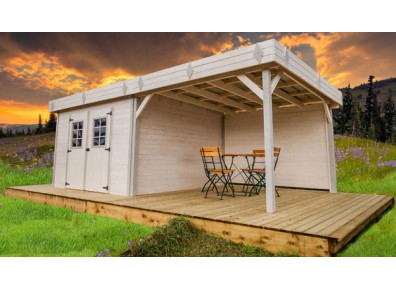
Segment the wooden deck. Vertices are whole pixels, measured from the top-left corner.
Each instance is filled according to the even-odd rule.
[[[209,233],[215,234],[235,242],[240,242],[264,248],[272,252],[283,252],[305,256],[329,256],[336,253],[371,222],[393,205],[393,197],[381,195],[377,195],[342,193],[333,194],[320,191],[283,189],[279,189],[280,197],[277,198],[277,212],[273,214],[265,213],[265,193],[258,196],[246,197],[241,195],[234,198],[225,196],[222,201],[212,193],[205,200],[200,190],[193,190],[129,197],[120,196],[76,190],[54,188],[49,185],[34,185],[8,188],[5,195],[46,204],[71,208],[81,212],[93,213],[149,225],[164,225],[170,218],[180,215],[187,216],[196,227]]]

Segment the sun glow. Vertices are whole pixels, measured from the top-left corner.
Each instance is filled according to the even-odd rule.
[[[0,100],[0,123],[9,124],[34,124],[38,122],[38,118],[39,114],[42,116],[43,122],[48,118],[48,106],[46,105],[38,106],[40,105],[32,105],[27,103],[10,100]]]

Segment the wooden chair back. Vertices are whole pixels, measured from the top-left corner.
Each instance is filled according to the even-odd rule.
[[[265,169],[265,150],[260,149],[257,149],[253,150],[254,159],[253,162],[253,169],[257,169],[257,165],[259,164],[263,164],[262,165],[260,169]],[[274,147],[274,153],[275,161],[274,168],[275,170],[278,161],[281,149],[282,148],[277,147]]]
[[[205,171],[208,173],[212,171],[212,170],[221,169],[222,171],[227,168],[226,167],[222,156],[221,149],[218,147],[202,147],[200,150],[201,155]]]

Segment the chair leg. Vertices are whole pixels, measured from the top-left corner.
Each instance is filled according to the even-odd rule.
[[[212,176],[207,177],[209,178],[208,182],[210,182],[210,183],[206,191],[205,198],[207,197],[208,193],[208,192],[212,186],[212,190],[215,189],[216,189],[217,195],[219,195],[219,194],[216,184],[218,181],[218,180],[216,181],[217,174]]]

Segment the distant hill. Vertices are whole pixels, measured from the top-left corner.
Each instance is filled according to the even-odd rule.
[[[377,93],[377,100],[382,104],[384,103],[386,99],[389,95],[389,89],[393,90],[392,91],[392,97],[396,104],[396,78],[390,78],[388,79],[376,81],[374,83],[374,88]],[[364,108],[364,106],[366,101],[368,85],[366,82],[366,84],[362,84],[353,88],[352,91],[352,95],[357,98],[362,108]],[[346,88],[341,89],[341,90],[344,94],[344,92]]]
[[[17,132],[22,132],[22,130],[25,134],[28,130],[29,127],[31,131],[35,131],[37,128],[37,124],[31,125],[12,124],[11,124],[0,124],[0,128],[3,128],[3,131],[7,131],[5,130],[11,129],[14,135]]]

